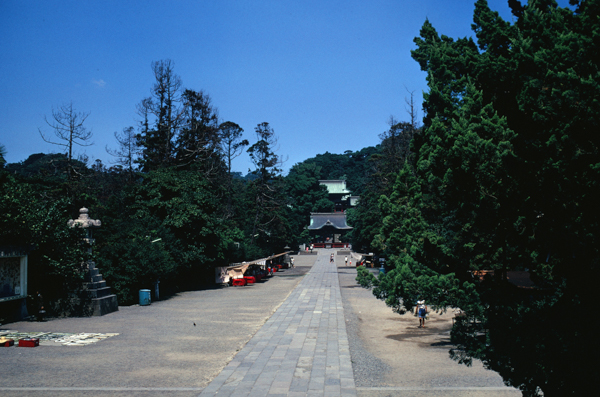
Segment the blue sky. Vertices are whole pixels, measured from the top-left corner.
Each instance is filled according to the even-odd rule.
[[[288,159],[283,169],[323,152],[340,153],[377,144],[391,115],[400,120],[407,120],[405,100],[413,90],[421,117],[422,92],[427,91],[425,75],[409,55],[422,24],[428,18],[439,33],[455,38],[473,35],[471,29],[474,1],[413,0],[331,1],[226,1],[64,1],[0,0],[0,91],[0,142],[7,149],[7,162],[24,161],[30,154],[60,152],[61,148],[44,142],[37,131],[51,132],[43,120],[55,107],[71,102],[78,111],[91,113],[85,124],[92,132],[94,145],[77,151],[110,165],[111,159],[104,146],[116,147],[114,132],[137,123],[136,105],[149,94],[153,82],[151,62],[171,58],[185,88],[204,91],[210,95],[222,121],[235,121],[245,130],[244,135],[251,143],[256,141],[254,129],[261,122],[269,122],[279,139],[278,155]],[[488,3],[506,19],[512,19],[506,0],[493,0]],[[234,160],[233,169],[245,174],[252,166],[245,154]]]

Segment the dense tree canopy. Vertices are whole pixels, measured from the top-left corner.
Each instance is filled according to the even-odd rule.
[[[154,80],[150,96],[137,107],[142,119],[138,131],[129,126],[120,134],[115,133],[118,149],[108,151],[116,157],[118,166],[107,168],[98,160],[90,166],[85,158],[77,160],[62,154],[34,154],[21,163],[2,165],[0,180],[2,185],[0,245],[31,247],[30,273],[42,278],[29,277],[29,289],[43,288],[45,297],[52,303],[52,314],[77,313],[73,309],[60,304],[83,288],[82,268],[87,252],[78,231],[67,227],[67,219],[77,218],[79,207],[89,207],[93,219],[101,219],[103,226],[95,232],[97,242],[93,258],[123,305],[135,302],[139,288],[149,288],[159,279],[164,294],[213,282],[215,266],[224,266],[230,263],[283,248],[287,233],[276,226],[286,225],[284,203],[281,199],[279,223],[260,221],[269,225],[263,228],[267,232],[258,249],[253,248],[253,236],[246,230],[257,218],[244,209],[248,196],[256,197],[266,191],[249,182],[236,180],[231,176],[230,161],[247,142],[242,136],[242,128],[231,122],[219,125],[217,112],[207,93],[183,88],[181,78],[175,74],[173,61],[163,60],[152,64]],[[274,174],[256,172],[264,177],[261,182],[270,188],[273,181],[281,177],[276,169],[268,165]],[[59,277],[59,283],[44,283],[42,277]],[[264,201],[261,212],[269,207]],[[240,208],[230,208],[233,202]],[[1,156],[6,152],[2,145]]]
[[[468,364],[474,357],[501,374],[506,382],[521,389],[525,395],[581,395],[590,390],[594,377],[589,364],[599,352],[598,343],[590,327],[556,320],[569,313],[589,313],[593,307],[595,283],[599,275],[599,223],[597,205],[600,194],[599,120],[600,74],[598,63],[600,1],[573,1],[573,8],[560,8],[553,0],[533,0],[524,5],[517,1],[509,2],[516,18],[512,24],[504,20],[482,0],[476,2],[473,29],[478,41],[468,38],[454,39],[438,34],[428,20],[424,24],[412,55],[427,74],[429,90],[424,97],[424,130],[412,140],[414,158],[399,168],[391,194],[380,196],[381,225],[376,240],[381,250],[391,257],[395,269],[376,281],[363,274],[361,284],[375,283],[374,294],[400,310],[410,309],[419,298],[438,308],[458,307],[466,311],[465,321],[458,321],[452,330],[453,358]],[[535,285],[527,290],[510,284],[510,271],[527,271]],[[477,270],[494,271],[486,277],[473,276]]]
[[[49,296],[56,302],[70,302],[64,291],[76,291],[81,282],[81,263],[88,259],[80,230],[67,228],[66,221],[85,205],[103,222],[94,256],[121,303],[134,303],[137,291],[159,280],[168,292],[195,287],[212,279],[215,267],[280,252],[284,246],[306,242],[310,212],[333,210],[319,179],[346,179],[348,189],[361,197],[359,206],[347,212],[355,249],[386,255],[391,270],[377,278],[360,269],[358,281],[401,313],[412,309],[417,300],[425,299],[435,309],[459,308],[466,313],[453,325],[451,357],[468,365],[475,358],[502,375],[506,383],[520,388],[525,396],[582,395],[592,388],[595,367],[590,365],[600,352],[594,326],[579,326],[578,317],[593,313],[600,258],[600,152],[600,73],[597,55],[600,51],[600,0],[571,0],[571,8],[559,8],[554,0],[508,1],[515,18],[512,23],[504,20],[482,0],[475,3],[473,38],[454,39],[438,33],[428,20],[423,25],[412,55],[426,74],[429,90],[424,96],[424,126],[418,129],[414,111],[409,122],[391,121],[378,146],[338,154],[324,153],[293,166],[284,178],[273,128],[266,122],[256,125],[256,141],[250,145],[235,122],[219,122],[218,112],[207,93],[184,88],[171,60],[153,62],[154,83],[149,96],[138,105],[140,124],[117,135],[119,166],[107,168],[99,161],[90,166],[85,158],[74,160],[71,154],[35,154],[19,164],[4,164],[5,148],[0,144],[0,244],[32,247],[32,273],[55,278]],[[245,145],[255,167],[245,178],[231,172],[231,160]],[[510,281],[514,271],[526,272],[532,284],[523,289]],[[32,279],[31,287],[48,284]]]
[[[346,180],[347,187],[354,195],[361,195],[368,181],[368,177],[373,171],[372,165],[369,161],[370,155],[380,152],[380,147],[367,147],[355,152],[349,150],[341,154],[334,154],[327,152],[305,160],[304,163],[311,163],[321,167],[321,175],[320,179],[327,180],[337,180],[342,179]]]
[[[328,198],[327,188],[319,183],[321,176],[321,167],[313,163],[302,162],[295,165],[291,168],[285,179],[286,193],[288,201],[289,211],[288,219],[292,230],[294,246],[309,243],[310,238],[306,228],[310,222],[310,212],[332,212],[334,205]]]
[[[88,258],[86,247],[82,243],[82,230],[69,228],[66,223],[70,216],[69,209],[70,200],[57,193],[60,188],[53,183],[46,184],[24,182],[17,173],[16,177],[0,169],[0,242],[3,247],[16,247],[29,252],[29,271],[28,288],[34,291],[42,285],[53,285],[46,295],[52,303],[51,308],[75,314],[86,314],[81,296],[83,271],[80,264]],[[63,175],[66,181],[69,168],[66,158],[63,164]]]

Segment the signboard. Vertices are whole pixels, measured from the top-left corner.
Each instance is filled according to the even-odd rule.
[[[2,256],[0,259],[0,301],[4,301],[25,298],[27,295],[27,256]]]

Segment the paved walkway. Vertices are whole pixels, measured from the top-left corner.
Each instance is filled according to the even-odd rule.
[[[273,315],[226,367],[203,391],[200,396],[349,396],[356,396],[356,393],[337,271],[335,263],[329,263],[328,251],[320,252],[314,266]]]

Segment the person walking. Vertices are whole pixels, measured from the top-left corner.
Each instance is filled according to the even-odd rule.
[[[424,300],[417,302],[417,306],[415,310],[415,314],[418,315],[419,321],[419,328],[425,328],[425,323],[427,312],[427,307]]]
[[[345,266],[349,265],[348,264],[348,258],[349,257],[345,256]]]

